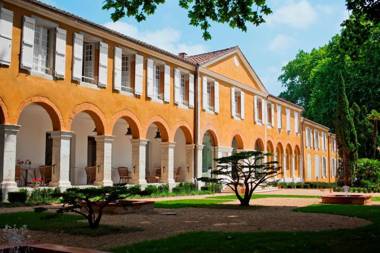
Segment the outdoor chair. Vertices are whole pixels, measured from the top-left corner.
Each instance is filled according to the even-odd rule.
[[[16,165],[15,172],[15,180],[17,184],[18,185],[20,186],[22,182],[22,169],[20,165]]]
[[[157,168],[153,171],[155,171],[154,175],[150,175],[147,177],[147,181],[150,183],[159,183],[161,178],[161,168]]]
[[[39,171],[41,176],[42,184],[44,185],[48,185],[52,178],[52,172],[54,168],[55,165],[43,165],[39,167]]]
[[[129,176],[129,172],[128,167],[118,167],[119,179],[119,183],[128,183],[128,182],[131,177]]]
[[[86,175],[87,177],[87,184],[89,185],[94,184],[94,183],[96,179],[96,172],[97,166],[88,166],[86,167],[85,168]]]

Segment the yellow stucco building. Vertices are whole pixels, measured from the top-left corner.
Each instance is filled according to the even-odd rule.
[[[67,187],[86,184],[109,185],[125,180],[135,184],[190,182],[196,178],[210,173],[214,158],[229,154],[234,150],[262,150],[272,152],[282,168],[278,178],[288,182],[313,181],[334,181],[337,159],[335,136],[328,128],[302,117],[303,108],[270,94],[238,47],[234,47],[198,55],[190,56],[183,53],[176,55],[133,38],[128,37],[51,6],[33,0],[2,0],[0,4],[0,122],[1,126],[0,149],[0,181],[3,193],[28,184],[32,178],[41,177],[51,186]]]

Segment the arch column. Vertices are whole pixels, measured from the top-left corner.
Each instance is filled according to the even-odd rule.
[[[147,184],[146,177],[146,150],[148,141],[143,139],[133,139],[132,142],[132,159],[133,163],[132,178],[132,182],[136,184],[142,185],[146,185]]]
[[[196,161],[195,160],[196,166],[196,172],[194,176],[195,178],[199,178],[202,177],[202,163],[203,155],[202,150],[203,152],[204,145],[200,144],[196,145],[195,144]],[[200,189],[201,186],[203,186],[203,182],[197,181],[197,187]]]
[[[195,145],[193,144],[187,144],[186,147],[186,163],[187,165],[186,170],[186,174],[185,181],[188,182],[193,182],[194,176],[194,149]]]
[[[115,137],[111,136],[106,136],[102,135],[104,136],[97,136],[95,137],[96,143],[96,163],[97,167],[95,185],[106,186],[111,186],[113,185],[112,178],[112,143]]]
[[[15,179],[16,157],[16,153],[17,135],[20,129],[20,125],[0,125],[0,157],[1,155],[0,164],[0,183],[2,195],[2,200],[6,201],[8,197],[8,192],[16,191],[18,187]]]
[[[287,155],[286,151],[284,152],[283,153],[283,180],[285,183],[286,179],[286,173],[288,172],[286,172],[288,168],[287,167]]]
[[[304,181],[305,181],[304,178],[304,174],[303,159],[303,155],[299,155],[299,162],[298,160],[299,164],[299,175],[301,180]]]
[[[295,174],[295,155],[290,156],[292,157],[291,161],[292,165],[291,172],[291,176],[294,182],[294,180],[296,175]]]
[[[161,143],[161,179],[163,183],[165,183],[169,184],[169,188],[172,189],[172,188],[175,184],[174,173],[174,153],[175,143],[167,142],[163,142],[165,143]]]
[[[71,183],[69,178],[70,172],[70,156],[71,140],[73,135],[72,132],[56,131],[51,132],[51,137],[53,142],[52,149],[52,162],[55,166],[52,172],[52,179],[50,183],[50,186],[58,187],[64,189],[71,188]]]

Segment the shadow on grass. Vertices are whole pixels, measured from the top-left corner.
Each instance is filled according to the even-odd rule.
[[[18,212],[14,213],[8,213],[0,214],[0,229],[7,225],[19,227],[26,225],[29,230],[43,231],[57,233],[65,233],[73,235],[80,235],[92,237],[113,234],[122,234],[140,231],[142,231],[142,228],[132,227],[118,226],[102,224],[96,229],[89,228],[87,221],[79,215],[61,214],[51,213],[47,212],[43,213],[27,212]]]
[[[380,252],[380,206],[326,205],[313,205],[296,209],[297,212],[318,213],[332,214],[363,218],[374,222],[370,225],[354,229],[344,229],[313,232],[242,232],[238,233],[220,232],[193,232],[185,233],[159,240],[147,241],[115,248],[111,249],[114,252],[142,253],[146,252],[153,253],[174,252],[199,253],[206,252],[211,253],[252,252],[265,253],[269,252],[316,253],[333,253],[337,252],[341,253],[358,252],[362,253],[371,252]]]
[[[200,208],[221,209],[257,209],[258,207],[259,206],[255,206],[243,207],[238,205],[232,204],[222,204],[234,200],[226,199],[183,199],[181,200],[175,200],[161,201],[155,202],[154,207],[157,208],[175,209],[180,208]]]

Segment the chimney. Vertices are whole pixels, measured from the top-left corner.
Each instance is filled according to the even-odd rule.
[[[182,52],[178,54],[179,57],[185,59],[185,58],[187,55],[187,53],[183,52]]]

